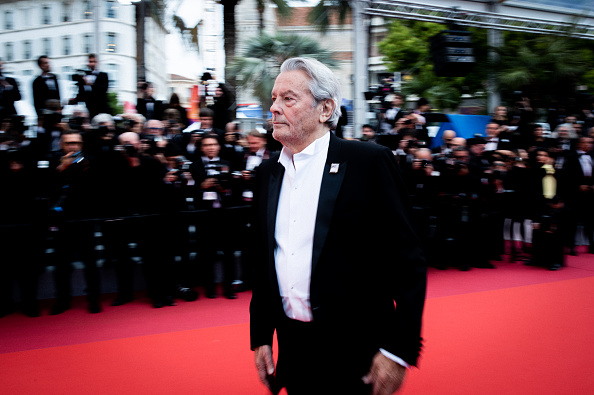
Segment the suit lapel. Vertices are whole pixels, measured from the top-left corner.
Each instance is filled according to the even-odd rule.
[[[345,175],[347,166],[347,162],[342,160],[340,154],[341,140],[332,134],[331,137],[320,190],[313,245],[312,268],[313,273],[319,260],[321,253],[329,231],[337,197]]]
[[[269,262],[271,262],[269,273],[272,279],[276,282],[276,277],[277,277],[275,268],[274,251],[276,245],[275,238],[275,229],[278,205],[280,195],[280,191],[284,174],[284,166],[277,162],[271,170],[270,182],[268,184],[267,204],[266,221],[269,250]]]

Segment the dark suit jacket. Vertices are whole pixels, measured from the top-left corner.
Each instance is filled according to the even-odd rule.
[[[85,85],[81,83],[78,84],[79,90],[77,98],[77,101],[85,102],[91,118],[100,113],[109,113],[109,110],[107,102],[107,92],[109,84],[108,74],[104,72],[99,72],[96,76],[95,82],[90,86],[91,88],[89,91],[85,90]],[[86,73],[90,75],[90,71]]]
[[[3,77],[8,85],[12,86],[12,88],[8,90],[0,88],[2,91],[0,95],[0,113],[2,117],[13,115],[17,114],[14,104],[15,101],[21,100],[21,95],[19,90],[18,85],[14,78],[8,77]]]
[[[591,210],[591,194],[580,191],[580,185],[594,185],[594,176],[590,177],[585,176],[581,165],[578,153],[574,150],[568,152],[565,158],[563,170],[563,175],[565,182],[562,192],[565,199],[568,203],[574,206]],[[594,155],[591,153],[587,153],[591,158],[594,167]],[[593,169],[593,176],[594,174],[594,168]]]
[[[32,86],[33,88],[34,106],[38,115],[40,115],[45,107],[45,102],[50,99],[60,100],[59,84],[57,78],[54,74],[51,74],[50,78],[54,80],[56,87],[55,91],[49,89],[42,76],[38,76],[33,82]]]
[[[136,108],[138,113],[142,114],[147,120],[152,119],[162,120],[163,112],[165,107],[162,101],[151,98],[143,99],[145,98],[137,98],[137,104]],[[152,114],[148,111],[147,107],[147,103],[153,103],[154,105]]]
[[[332,348],[347,348],[354,358],[368,355],[367,368],[371,362],[371,358],[381,347],[414,366],[421,347],[421,317],[424,303],[426,272],[423,253],[410,221],[410,206],[391,151],[379,145],[343,140],[332,134],[318,204],[313,250],[310,296],[314,322],[329,337],[324,341]],[[254,206],[256,211],[254,244],[260,249],[255,272],[255,281],[250,309],[251,317],[251,346],[271,345],[273,333],[284,316],[274,261],[276,213],[284,169],[275,156],[258,167]],[[331,164],[339,164],[338,173],[330,173]],[[328,359],[323,349],[319,354]]]

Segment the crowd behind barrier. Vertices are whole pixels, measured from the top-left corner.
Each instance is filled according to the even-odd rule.
[[[14,289],[18,288],[21,311],[30,316],[40,316],[37,298],[38,278],[46,266],[52,266],[56,301],[49,313],[59,315],[70,308],[72,293],[71,280],[73,260],[83,263],[89,313],[101,312],[101,277],[94,236],[99,230],[103,237],[105,263],[116,271],[118,296],[110,303],[116,307],[134,299],[135,257],[140,256],[147,294],[155,308],[175,304],[175,299],[194,301],[201,295],[214,299],[219,293],[234,300],[240,282],[242,290],[250,288],[250,208],[256,167],[280,147],[272,145],[270,124],[266,134],[256,130],[244,132],[230,119],[224,90],[217,90],[216,106],[200,108],[200,123],[191,124],[175,96],[169,104],[155,100],[149,83],[139,86],[138,112],[113,117],[105,113],[79,110],[63,119],[59,100],[50,95],[39,110],[39,123],[28,130],[16,114],[3,113],[0,137],[1,217],[2,263],[0,267],[0,317],[15,310]],[[562,268],[566,254],[576,254],[575,243],[577,229],[582,229],[594,254],[594,184],[592,175],[594,124],[592,108],[575,115],[558,112],[549,117],[550,135],[537,122],[527,99],[508,116],[506,107],[498,107],[485,130],[477,130],[474,138],[465,139],[448,130],[443,135],[444,144],[432,149],[427,126],[431,105],[422,98],[414,111],[403,110],[404,97],[397,95],[378,114],[377,125],[363,125],[361,141],[389,146],[396,157],[411,200],[418,235],[425,246],[429,265],[442,269],[491,268],[503,258],[553,270]],[[90,102],[92,111],[105,107],[89,98],[94,90],[86,86],[108,78],[97,73],[90,83],[81,75],[79,100]],[[521,234],[505,244],[504,223],[516,224],[531,223],[531,231],[520,226]],[[241,279],[236,271],[236,251],[241,251]],[[216,284],[215,267],[221,264],[222,284]],[[50,72],[46,60],[40,59],[42,75]],[[45,87],[53,87],[52,78],[45,78]]]

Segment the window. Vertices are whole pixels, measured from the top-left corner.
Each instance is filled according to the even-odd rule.
[[[46,37],[42,39],[42,54],[46,56],[51,57],[51,39]]]
[[[9,42],[8,42],[6,43],[5,44],[5,59],[6,61],[10,61],[14,60],[14,48],[13,43]]]
[[[25,27],[31,26],[31,9],[29,8],[24,8],[26,9],[22,9],[20,21],[20,22],[24,28]]]
[[[42,7],[42,18],[41,22],[43,25],[47,25],[51,24],[51,7],[46,5]]]
[[[33,74],[33,70],[29,69],[25,70],[23,70],[22,73],[23,76],[32,76]]]
[[[107,35],[107,39],[106,52],[116,53],[116,33],[112,32],[108,32]]]
[[[118,88],[119,65],[118,64],[108,63],[106,66],[106,71],[108,75],[109,79],[109,88],[112,89],[117,90]]]
[[[71,40],[70,36],[64,36],[62,42],[63,40],[63,49],[62,53],[65,57],[66,56],[70,55],[72,51],[71,46]]]
[[[28,60],[32,58],[32,43],[30,40],[26,40],[24,41],[23,42],[23,59]]]
[[[105,1],[106,11],[106,17],[114,19],[117,18],[118,4],[119,3],[115,0],[107,0]]]
[[[71,3],[67,1],[64,1],[62,5],[62,22],[69,22],[72,20],[71,11]]]
[[[83,36],[83,45],[82,52],[87,54],[93,52],[92,47],[93,49],[93,35],[89,33],[88,33]]]
[[[10,30],[14,29],[14,15],[12,11],[6,11],[4,15],[4,27],[6,30]]]
[[[83,2],[83,19],[91,19],[93,15],[92,5],[90,0],[86,0],[84,1]]]

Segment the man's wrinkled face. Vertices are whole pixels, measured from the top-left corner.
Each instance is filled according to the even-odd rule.
[[[295,70],[281,73],[277,78],[272,93],[272,105],[270,109],[273,121],[273,137],[284,145],[298,145],[306,140],[306,137],[316,132],[324,124],[321,122],[322,104],[316,103],[310,91],[309,86],[310,79],[305,72],[299,70]]]

